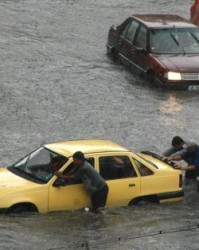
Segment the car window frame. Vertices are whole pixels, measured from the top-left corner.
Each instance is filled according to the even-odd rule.
[[[129,24],[131,22],[132,18],[127,18],[124,22],[117,26],[116,29],[119,35],[121,36],[121,34]]]
[[[130,155],[118,152],[119,153],[112,153],[100,155],[97,158],[98,170],[100,175],[106,180],[104,181],[114,181],[126,179],[133,178],[138,178],[139,175],[138,174],[137,170],[134,165],[131,159],[131,156]],[[134,174],[133,176],[129,176],[118,178],[110,178],[112,179],[104,178],[105,177],[101,174],[100,163],[100,158],[102,158],[103,157],[108,157],[106,158],[111,157],[109,158],[114,157],[127,157],[133,169]]]
[[[137,30],[133,41],[133,45],[137,48],[140,48],[147,51],[148,47],[148,27],[142,24],[140,24]],[[137,39],[138,35],[139,37],[140,31],[143,27],[146,31],[146,39],[145,44],[146,44],[145,48],[137,45],[136,43]]]
[[[154,175],[154,171],[153,171],[145,164],[139,160],[134,158],[133,159],[133,160],[137,168],[137,170],[138,170],[141,177],[145,177]],[[144,167],[139,167],[137,163],[137,162],[143,166]],[[146,174],[146,171],[148,171],[148,174]]]
[[[140,25],[140,24],[137,20],[133,19],[131,19],[127,25],[121,33],[121,34],[120,36],[127,41],[132,44],[133,44],[135,38],[139,29]],[[128,37],[126,36],[128,32],[128,31],[130,28],[132,23],[136,23],[137,25],[137,27],[136,28],[132,39],[128,39]]]
[[[74,164],[73,158],[71,157],[70,157],[67,163],[67,166],[66,163],[63,169],[63,166],[60,170],[61,173],[62,171],[62,174],[65,174],[73,170],[73,168],[76,168],[74,172],[74,173],[76,172],[78,168],[74,166],[71,165]],[[82,184],[84,183],[80,180],[71,179],[67,180],[63,180],[63,184],[64,186],[71,185]],[[90,156],[85,156],[85,160],[89,162],[94,168],[97,172],[98,172],[98,171],[96,167],[96,160],[95,156],[92,156],[88,155]],[[56,178],[56,179],[53,184],[54,186],[54,183],[60,178]],[[93,160],[93,164],[91,164],[91,159]],[[71,168],[70,170],[67,168]]]

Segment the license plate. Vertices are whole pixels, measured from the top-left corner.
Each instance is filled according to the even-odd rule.
[[[199,85],[190,85],[189,87],[188,85],[188,90],[199,90]]]

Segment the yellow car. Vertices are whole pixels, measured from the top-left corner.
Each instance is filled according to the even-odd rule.
[[[106,207],[132,205],[142,200],[146,200],[158,202],[178,201],[183,198],[182,181],[182,175],[180,170],[176,170],[170,165],[145,152],[136,154],[126,148],[108,140],[74,140],[70,141],[58,142],[47,144],[37,149],[20,160],[11,166],[0,168],[0,211],[10,212],[31,211],[36,211],[42,213],[55,211],[79,209],[90,206],[90,197],[86,190],[84,185],[80,181],[74,180],[63,181],[53,174],[58,170],[65,174],[70,173],[75,171],[72,155],[77,151],[82,151],[85,155],[86,160],[90,162],[93,166],[103,177],[109,186],[109,190]]]

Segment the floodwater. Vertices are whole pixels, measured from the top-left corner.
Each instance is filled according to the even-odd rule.
[[[0,119],[1,127],[0,134],[1,142],[0,153],[1,165],[9,165],[33,149],[46,142],[82,138],[106,138],[121,144],[135,151],[146,149],[156,152],[161,152],[170,145],[171,138],[177,134],[187,140],[199,142],[199,126],[198,111],[199,103],[198,92],[173,91],[163,90],[149,86],[146,81],[126,70],[123,66],[113,63],[106,55],[106,45],[108,30],[112,24],[120,24],[125,18],[134,13],[176,13],[188,18],[191,1],[173,0],[163,1],[115,0],[0,0]],[[44,214],[36,214],[17,216],[0,216],[1,243],[0,249],[40,249],[44,250],[65,249],[186,249],[194,250],[199,249],[199,195],[196,191],[195,183],[185,187],[185,198],[182,202],[156,205],[148,204],[136,207],[108,209],[106,214],[100,215],[78,211]]]

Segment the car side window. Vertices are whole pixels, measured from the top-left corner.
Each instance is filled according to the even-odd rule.
[[[106,180],[113,180],[117,179],[133,177],[137,176],[132,164],[128,156],[107,156],[103,157],[100,157],[99,160],[99,167],[100,175]]]
[[[147,176],[155,174],[153,172],[153,171],[146,167],[145,165],[138,161],[134,159],[134,161],[136,165],[141,176]]]
[[[146,49],[147,47],[147,29],[142,25],[139,29],[135,40],[134,43],[135,46],[141,48]]]
[[[127,40],[131,42],[132,43],[137,29],[139,25],[139,23],[135,21],[131,21],[126,27],[122,33],[121,35]]]

